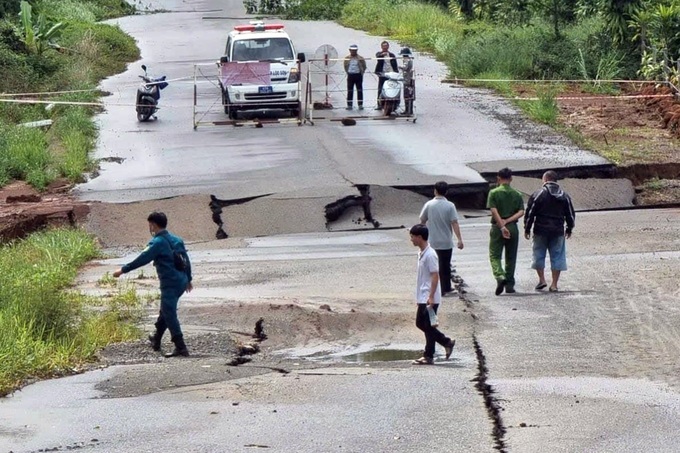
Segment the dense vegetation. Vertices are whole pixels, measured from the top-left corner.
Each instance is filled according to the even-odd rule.
[[[140,302],[133,288],[114,291],[111,298],[95,301],[68,290],[79,267],[89,260],[98,256],[94,238],[78,230],[54,230],[33,235],[25,241],[0,247],[0,396],[7,394],[28,379],[70,373],[92,357],[98,349],[112,342],[137,337],[137,332],[129,322],[137,319]],[[91,309],[93,303],[99,305],[97,309]]]
[[[55,230],[33,235],[24,241],[0,246],[0,396],[10,392],[30,379],[71,373],[87,361],[104,345],[139,335],[130,322],[137,319],[139,302],[134,288],[126,287],[117,290],[111,283],[111,297],[94,300],[69,290],[79,267],[98,255],[94,238],[78,230]],[[133,11],[123,0],[45,0],[28,3],[15,0],[0,0],[0,101],[9,99],[96,102],[101,94],[95,89],[99,80],[124,69],[125,62],[138,58],[138,50],[133,40],[116,27],[96,22]],[[57,177],[65,177],[77,182],[92,165],[88,154],[94,145],[97,131],[91,119],[94,109],[88,106],[55,104],[49,108],[46,104],[0,102],[0,187],[12,179],[26,180],[38,188],[43,188]],[[20,124],[39,120],[53,120],[48,128],[25,127]],[[55,94],[17,96],[16,93],[39,93],[62,92]]]
[[[34,2],[0,0],[0,67],[0,100],[35,99],[54,101],[96,102],[101,94],[96,89],[98,81],[124,69],[125,63],[138,58],[139,54],[133,39],[114,26],[98,23],[100,20],[132,12],[127,3],[120,0],[38,0]],[[91,119],[95,107],[55,104],[33,104],[0,102],[0,183],[0,187],[13,179],[26,180],[37,188],[43,188],[56,178],[65,177],[75,182],[93,166],[88,152],[94,147],[97,131]],[[19,124],[52,119],[53,125],[48,128],[28,128]],[[45,92],[70,92],[40,96],[15,96],[16,93],[41,93]]]
[[[403,0],[265,0],[245,0],[252,10],[280,13],[290,18],[339,20],[343,24],[382,35],[392,36],[403,42],[434,53],[448,64],[453,76],[464,78],[564,79],[587,79],[638,78],[678,82],[678,58],[680,54],[680,0],[433,0],[429,1]]]

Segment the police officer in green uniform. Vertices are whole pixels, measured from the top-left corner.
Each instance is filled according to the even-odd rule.
[[[502,168],[497,175],[498,186],[489,192],[487,203],[492,215],[489,248],[489,254],[492,271],[497,283],[495,294],[500,295],[504,290],[508,293],[515,293],[515,271],[519,237],[517,222],[524,214],[524,203],[521,193],[510,186],[512,179],[512,171],[508,168]],[[500,261],[505,250],[505,269]]]

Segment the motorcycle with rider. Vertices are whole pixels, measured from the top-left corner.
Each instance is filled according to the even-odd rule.
[[[402,48],[399,54],[402,58],[402,62],[395,71],[384,72],[380,75],[381,79],[379,98],[379,107],[382,111],[384,116],[388,116],[400,114],[406,116],[413,116],[414,112],[415,86],[413,64],[413,56],[409,48]],[[397,113],[398,108],[401,104],[402,92],[404,101],[404,111]]]

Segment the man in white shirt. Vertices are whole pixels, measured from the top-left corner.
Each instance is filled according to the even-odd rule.
[[[352,110],[353,106],[353,94],[354,88],[356,86],[358,106],[359,110],[363,110],[363,75],[367,67],[365,59],[358,54],[358,45],[351,45],[349,48],[350,54],[345,57],[344,62],[344,69],[347,75],[347,110]]]
[[[439,261],[439,275],[442,294],[446,295],[452,291],[451,280],[451,262],[453,247],[453,231],[457,239],[457,248],[462,250],[464,246],[459,226],[456,206],[445,197],[448,190],[448,184],[443,181],[435,182],[434,195],[436,196],[425,204],[420,214],[420,220],[422,224],[426,224],[430,232],[430,244],[437,254]]]
[[[427,226],[420,224],[412,227],[410,231],[410,236],[412,244],[420,249],[418,256],[416,295],[417,312],[416,317],[416,326],[424,332],[426,341],[423,357],[412,362],[417,365],[429,365],[434,364],[435,343],[439,343],[445,348],[446,359],[449,360],[456,341],[448,337],[437,329],[437,325],[432,325],[428,308],[436,313],[441,302],[441,293],[439,283],[439,268],[437,255],[428,242],[429,232]]]

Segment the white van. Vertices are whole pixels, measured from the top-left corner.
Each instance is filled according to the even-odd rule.
[[[281,24],[266,24],[259,21],[244,25],[237,25],[228,35],[224,55],[220,60],[220,84],[224,109],[231,119],[236,119],[238,111],[247,110],[272,109],[284,109],[290,112],[292,116],[299,116],[301,107],[300,63],[305,61],[304,53],[296,54],[293,43]]]

